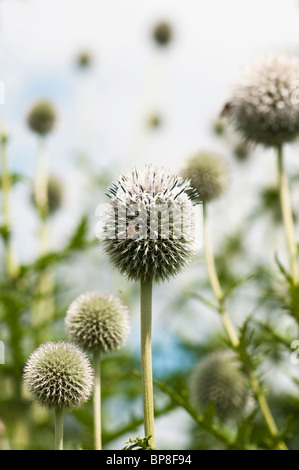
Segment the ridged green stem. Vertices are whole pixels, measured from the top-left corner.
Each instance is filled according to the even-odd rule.
[[[48,211],[48,194],[47,190],[48,184],[48,156],[46,150],[46,144],[45,137],[40,137],[39,143],[39,147],[38,151],[36,172],[34,184],[34,197],[38,212],[42,220],[46,219]]]
[[[142,376],[143,398],[144,422],[145,436],[151,435],[150,443],[151,447],[155,448],[154,421],[154,412],[153,389],[152,366],[151,339],[152,297],[152,280],[148,279],[140,282],[140,298],[141,320],[141,354]]]
[[[93,355],[94,374],[94,399],[93,397],[94,403],[94,436],[95,450],[102,450],[101,415],[101,358],[100,351],[95,351]]]
[[[294,284],[298,284],[299,280],[299,275],[297,257],[298,252],[296,243],[295,238],[295,233],[291,200],[288,182],[287,177],[284,170],[283,159],[283,153],[282,146],[278,146],[277,151],[278,182],[279,188],[281,208],[286,238],[290,261],[290,266],[293,280]]]
[[[205,254],[209,275],[211,285],[218,303],[218,309],[221,316],[223,325],[229,340],[233,348],[237,350],[240,344],[240,340],[232,322],[226,312],[225,307],[225,300],[217,273],[214,256],[207,227],[207,220],[206,207],[204,203],[203,208],[203,231]],[[254,373],[250,372],[249,377],[251,387],[259,404],[260,409],[262,413],[268,429],[271,435],[275,438],[278,436],[278,430],[263,391]],[[280,441],[277,445],[277,449],[282,450],[287,450],[287,447],[284,442]]]
[[[239,345],[239,339],[234,327],[226,311],[223,292],[221,287],[217,273],[213,251],[208,232],[207,224],[206,207],[205,202],[203,205],[203,229],[204,245],[206,262],[209,274],[209,277],[212,288],[219,305],[219,310],[222,320],[225,329],[232,345],[236,349]]]
[[[10,208],[10,200],[11,178],[8,168],[7,143],[6,137],[1,137],[1,171],[2,193],[2,200],[3,222],[3,226],[6,232],[5,241],[5,260],[6,270],[9,277],[15,277],[17,273],[18,269],[14,262],[10,238],[11,221]]]
[[[63,450],[63,412],[62,408],[56,408],[55,411],[55,450]]]
[[[40,220],[40,225],[38,234],[39,242],[39,257],[47,254],[49,247],[48,220],[48,157],[46,149],[46,144],[45,137],[40,137],[36,172],[34,184],[34,198]],[[50,270],[45,270],[40,276],[37,288],[37,295],[41,297],[36,303],[33,308],[33,315],[32,319],[33,325],[38,326],[41,320],[51,317],[54,309],[52,292],[54,287],[53,276]]]

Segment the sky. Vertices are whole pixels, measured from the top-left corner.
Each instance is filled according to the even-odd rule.
[[[149,163],[176,170],[180,168],[185,158],[203,148],[222,153],[231,167],[231,187],[226,196],[211,207],[211,231],[216,243],[251,210],[256,202],[255,189],[267,182],[275,181],[275,166],[271,152],[257,149],[246,167],[232,164],[231,149],[215,138],[210,128],[229,97],[231,84],[242,66],[258,55],[270,52],[288,52],[299,53],[299,2],[295,0],[211,0],[207,1],[191,0],[65,0],[0,0],[0,77],[5,89],[5,103],[0,105],[0,120],[10,137],[9,152],[11,170],[25,174],[29,179],[33,179],[36,163],[37,141],[26,126],[26,113],[35,99],[46,98],[54,102],[58,111],[57,127],[47,142],[51,172],[61,176],[67,188],[65,206],[52,223],[54,244],[60,245],[76,224],[84,203],[93,212],[101,201],[101,194],[89,192],[81,170],[74,165],[78,151],[89,154],[94,174],[99,174],[108,167],[116,180],[121,172]],[[35,249],[36,217],[30,205],[28,187],[21,185],[16,188],[12,202],[13,220],[16,230],[14,237],[21,261],[29,261]],[[158,50],[151,38],[153,25],[162,20],[168,21],[173,26],[173,40],[166,50]],[[76,66],[76,58],[81,51],[90,51],[93,65],[88,72],[80,72]],[[298,147],[286,148],[287,169],[299,168]],[[152,113],[158,113],[162,120],[162,128],[149,133],[145,122]],[[252,248],[258,250],[258,234],[253,233],[251,240]],[[172,439],[180,438],[175,434]]]

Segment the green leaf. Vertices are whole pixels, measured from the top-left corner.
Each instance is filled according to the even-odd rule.
[[[77,227],[68,244],[67,248],[70,249],[76,249],[82,247],[85,243],[87,238],[88,228],[88,218],[85,214],[81,219]]]

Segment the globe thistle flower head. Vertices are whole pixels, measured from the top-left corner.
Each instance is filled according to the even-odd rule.
[[[69,339],[88,352],[94,352],[98,351],[105,353],[120,349],[124,344],[128,336],[130,330],[128,309],[118,298],[95,291],[81,295],[71,303],[66,314],[65,323],[66,329]]]
[[[228,168],[223,158],[217,154],[207,151],[201,151],[189,158],[186,162],[184,167],[181,172],[184,177],[190,179],[192,187],[196,189],[200,200],[204,202],[208,202],[219,197],[224,193],[228,186],[229,175],[228,172]]]
[[[242,372],[238,361],[230,351],[218,351],[208,355],[196,366],[191,374],[189,382],[190,401],[199,412],[203,412],[212,402],[214,405],[215,413],[218,418],[222,420],[239,417],[246,408],[249,402],[250,390],[246,377]]]
[[[182,270],[191,259],[194,253],[194,243],[196,239],[193,200],[197,195],[192,189],[189,182],[178,175],[167,172],[163,169],[154,169],[148,165],[144,171],[133,170],[130,174],[121,176],[117,184],[113,184],[108,193],[110,200],[103,219],[103,247],[113,266],[132,280],[146,280],[150,278],[156,282],[165,280],[175,275]]]
[[[63,202],[63,187],[59,179],[53,176],[50,176],[48,180],[47,196],[48,206],[48,215],[51,215],[55,213],[61,206]],[[32,191],[31,198],[32,201],[35,206],[35,204],[34,191]]]
[[[262,144],[266,146],[277,146],[294,141],[299,136],[299,101],[295,94],[298,89],[299,65],[299,58],[291,55],[279,54],[260,57],[242,71],[234,84],[229,102],[225,106],[222,112],[232,123],[246,141],[255,144]]]
[[[40,100],[33,105],[30,110],[27,117],[27,122],[30,129],[34,132],[42,136],[45,136],[53,130],[56,120],[56,111],[52,103],[46,100]]]
[[[158,46],[163,47],[167,46],[171,40],[173,34],[171,25],[167,22],[165,21],[161,21],[154,27],[152,35],[155,42]]]
[[[30,356],[25,366],[24,373],[24,382],[29,394],[35,402],[50,409],[62,408],[67,410],[78,407],[88,400],[93,390],[93,369],[87,357],[76,345],[62,341],[60,342],[49,342],[41,345]]]

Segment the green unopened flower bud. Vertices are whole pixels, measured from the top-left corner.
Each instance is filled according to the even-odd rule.
[[[198,193],[200,201],[208,202],[221,196],[227,188],[228,184],[228,168],[222,157],[211,152],[203,151],[196,154],[187,160],[184,167],[181,172],[184,177],[190,179],[191,185]]]
[[[6,144],[8,142],[9,138],[8,134],[4,132],[2,132],[0,138],[2,144]]]
[[[157,45],[161,47],[166,47],[164,46],[168,45],[172,38],[173,34],[171,25],[167,22],[163,21],[156,25],[153,31],[153,38]]]
[[[106,353],[120,349],[124,344],[128,336],[130,330],[128,309],[118,298],[95,291],[81,295],[71,303],[66,314],[65,323],[66,329],[69,339],[84,349],[89,352],[98,352]]]
[[[245,142],[241,141],[235,146],[234,151],[234,153],[237,158],[237,159],[241,161],[246,160],[250,153],[250,146]]]
[[[57,177],[51,176],[50,176],[48,180],[47,202],[48,204],[48,215],[52,215],[53,214],[61,207],[63,200],[63,187],[60,181]],[[31,195],[31,199],[33,203],[34,204],[35,204],[34,195],[34,190]]]
[[[79,54],[77,61],[78,66],[83,69],[88,68],[91,64],[91,57],[89,53],[87,52],[83,52]]]
[[[30,129],[34,132],[42,136],[46,135],[52,131],[54,127],[56,120],[57,116],[56,115],[56,111],[53,105],[48,101],[44,100],[40,100],[33,105],[28,114],[27,118],[27,122]]]
[[[147,121],[149,129],[156,129],[160,127],[161,127],[162,122],[161,117],[157,114],[154,114],[150,115]]]
[[[64,409],[71,409],[80,406],[88,400],[93,390],[93,370],[89,360],[85,354],[75,345],[70,343],[61,341],[56,343],[52,342],[48,342],[38,347],[31,355],[25,366],[24,373],[24,382],[29,394],[34,401],[43,406],[53,409],[63,408]]]
[[[241,365],[230,351],[218,351],[208,355],[196,366],[191,375],[189,383],[190,397],[191,402],[198,411],[203,412],[209,405],[213,403],[216,415],[223,420],[239,416],[247,406],[250,394],[249,389],[248,382],[245,375],[241,372]]]
[[[215,133],[215,134],[219,135],[223,135],[226,129],[226,124],[223,119],[224,118],[218,118],[213,124],[213,129]]]

